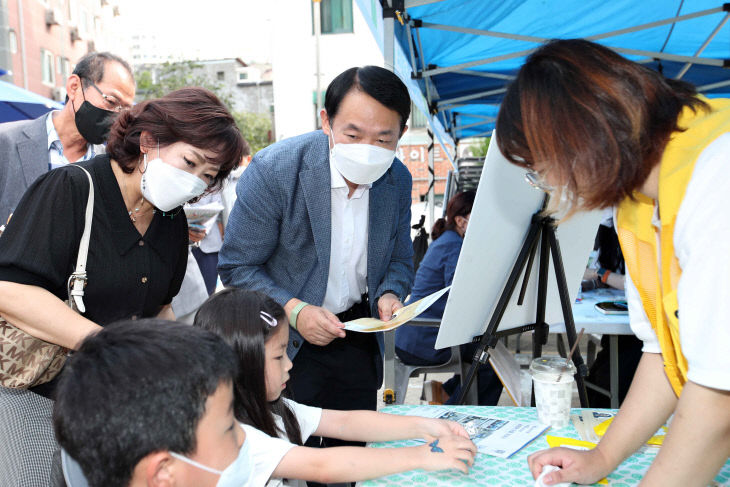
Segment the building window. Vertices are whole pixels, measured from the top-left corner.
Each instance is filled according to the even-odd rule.
[[[82,37],[85,38],[92,33],[92,21],[89,12],[86,8],[82,7],[79,10],[79,31]]]
[[[238,75],[238,81],[244,81],[248,80],[248,73],[244,72],[239,72]]]
[[[224,81],[225,79],[225,72],[223,71],[218,71],[217,74],[217,80],[220,81]]]
[[[53,54],[49,51],[45,49],[41,49],[42,77],[42,81],[43,83],[51,86],[55,86],[55,79],[54,58]]]
[[[71,71],[70,68],[70,63],[69,59],[61,56],[57,57],[57,70],[61,75],[64,80],[69,76]]]
[[[319,4],[321,20],[321,33],[326,34],[349,33],[353,33],[353,23],[352,0],[322,0]],[[312,10],[315,4],[312,2]],[[314,24],[311,32],[314,32]],[[312,23],[314,21],[312,16]]]
[[[8,33],[9,39],[8,38],[10,52],[13,54],[17,53],[17,38],[16,34],[14,30],[10,29]]]
[[[411,110],[409,128],[424,128],[428,126],[428,122],[426,117],[416,105],[412,101],[411,106]]]
[[[68,20],[70,25],[74,25],[74,27],[77,23],[77,8],[78,8],[76,0],[68,0]]]

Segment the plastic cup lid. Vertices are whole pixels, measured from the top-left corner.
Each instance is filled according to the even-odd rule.
[[[539,357],[532,360],[529,370],[532,376],[540,375],[541,377],[550,378],[556,377],[562,374],[567,375],[568,377],[572,376],[576,373],[576,369],[572,361],[558,356],[549,356],[547,357]]]

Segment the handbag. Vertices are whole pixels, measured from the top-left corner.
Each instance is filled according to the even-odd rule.
[[[48,382],[60,372],[70,351],[66,348],[37,338],[16,327],[0,315],[0,385],[8,388],[25,389]],[[94,188],[91,176],[87,170],[80,166],[72,165],[70,167],[77,167],[86,173],[90,188],[85,213],[85,226],[81,239],[75,269],[67,281],[68,305],[75,311],[82,314],[86,311],[83,301],[84,289],[87,279],[86,268],[94,204]]]

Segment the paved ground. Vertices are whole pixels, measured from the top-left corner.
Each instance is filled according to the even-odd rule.
[[[421,399],[424,380],[437,380],[443,383],[450,378],[451,374],[447,373],[431,373],[429,374],[422,374],[417,377],[412,377],[409,381],[409,385],[405,400],[405,404],[427,404],[427,402]],[[520,353],[516,354],[516,358],[521,367],[521,373],[523,396],[528,397],[530,393],[531,382],[531,378],[527,371],[531,357],[531,334],[523,334],[520,339]],[[556,341],[556,335],[550,334],[548,343],[543,349],[543,355],[558,355]],[[512,406],[513,404],[507,393],[503,391],[498,404],[500,406]],[[508,347],[510,351],[515,352],[517,340],[516,337],[510,337]],[[574,385],[572,406],[576,408],[580,406],[576,389]],[[581,338],[580,349],[585,358],[587,337]],[[383,408],[382,394],[383,390],[381,389],[378,394],[378,409]]]

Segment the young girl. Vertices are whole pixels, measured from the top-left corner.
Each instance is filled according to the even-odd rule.
[[[210,297],[197,313],[194,324],[222,336],[235,350],[239,358],[240,370],[234,386],[234,413],[238,420],[254,428],[244,427],[252,450],[254,477],[264,482],[270,478],[269,486],[297,484],[276,479],[299,479],[326,483],[359,481],[420,468],[428,470],[458,469],[465,473],[473,463],[476,448],[461,425],[451,421],[386,414],[369,411],[338,411],[309,407],[281,397],[292,365],[286,353],[289,330],[284,311],[281,306],[263,294],[237,289],[226,289]],[[301,446],[312,435],[355,441],[373,442],[422,437],[426,442],[423,446],[389,449],[376,449],[357,447],[308,448]],[[264,442],[260,432],[289,441],[280,440],[279,447],[273,447],[270,439]]]

